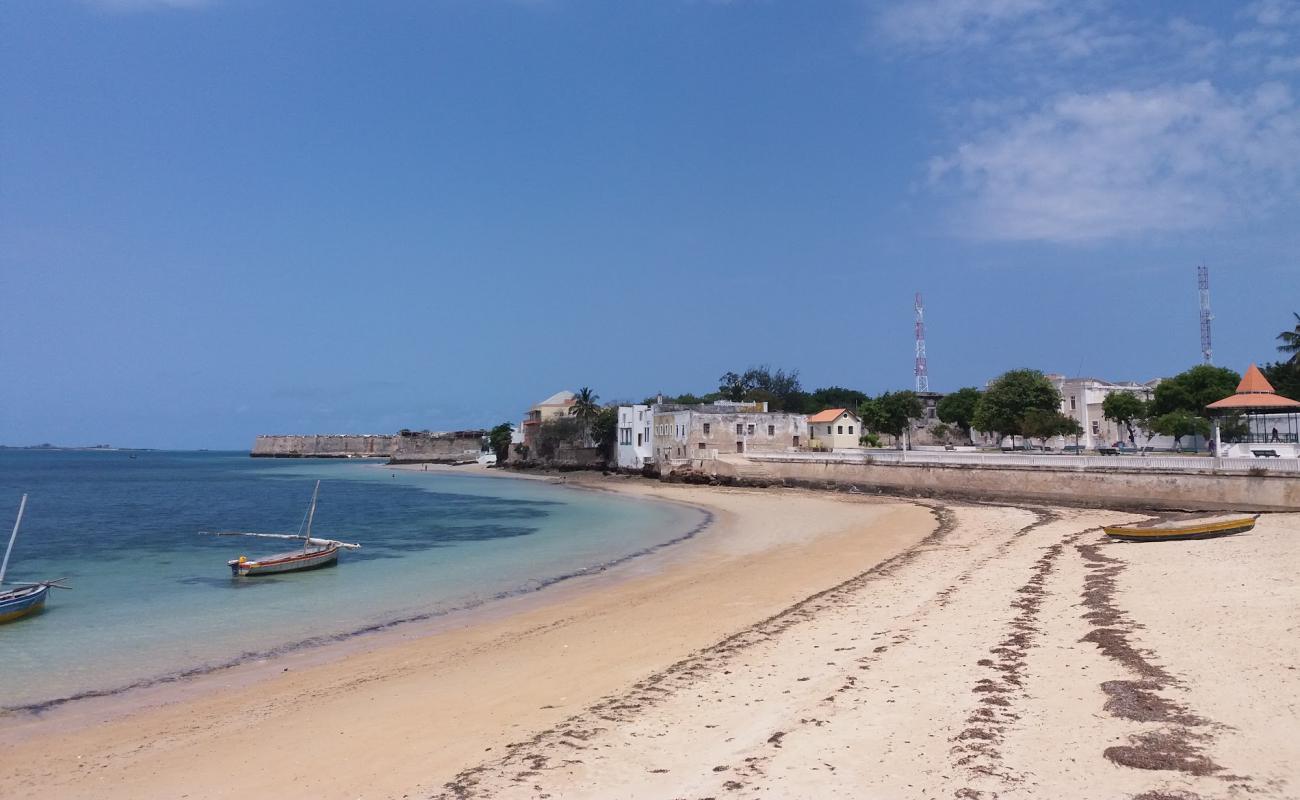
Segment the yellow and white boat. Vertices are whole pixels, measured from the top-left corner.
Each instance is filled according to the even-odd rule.
[[[1234,515],[1196,518],[1132,525],[1103,527],[1104,534],[1113,539],[1127,541],[1164,541],[1214,538],[1244,532],[1253,529],[1259,515],[1247,516]]]

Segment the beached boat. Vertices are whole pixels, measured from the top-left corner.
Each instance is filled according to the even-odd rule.
[[[43,610],[50,588],[71,588],[60,584],[61,579],[35,583],[25,583],[11,584],[14,588],[5,590],[3,583],[10,557],[22,520],[27,498],[25,493],[21,499],[17,518],[0,567],[0,623],[5,623],[25,617]]]
[[[317,480],[310,505],[299,534],[277,534],[230,531],[216,532],[215,535],[234,535],[265,538],[298,539],[303,541],[303,548],[252,559],[242,555],[227,562],[234,576],[247,577],[311,570],[336,565],[340,549],[356,549],[361,545],[330,539],[313,538],[311,532],[320,486],[320,480]]]
[[[1148,523],[1138,525],[1110,526],[1103,528],[1105,534],[1115,540],[1134,541],[1166,541],[1214,538],[1248,531],[1254,528],[1258,515],[1251,516],[1221,516]]]

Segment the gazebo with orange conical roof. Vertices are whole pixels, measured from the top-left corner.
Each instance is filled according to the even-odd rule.
[[[1257,366],[1252,362],[1233,395],[1208,405],[1207,409],[1213,417],[1241,416],[1246,424],[1246,434],[1230,442],[1229,452],[1224,453],[1219,438],[1220,427],[1217,420],[1215,427],[1216,453],[1226,456],[1251,456],[1257,453],[1275,452],[1279,457],[1300,457],[1300,402],[1277,394]]]

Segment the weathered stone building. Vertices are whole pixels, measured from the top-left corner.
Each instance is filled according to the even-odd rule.
[[[687,405],[664,404],[653,406],[653,458],[660,467],[689,460],[715,458],[719,455],[752,452],[792,452],[808,442],[807,418],[801,414],[766,411],[766,404],[729,404]]]

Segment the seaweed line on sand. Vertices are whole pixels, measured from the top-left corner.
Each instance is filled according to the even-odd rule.
[[[1028,653],[1036,646],[1040,633],[1037,623],[1042,605],[1048,594],[1046,584],[1065,548],[1087,532],[1082,529],[1043,549],[1043,553],[1034,563],[1027,582],[1017,589],[1010,605],[1016,613],[1008,623],[1003,638],[988,650],[992,658],[980,659],[978,665],[992,671],[992,675],[978,679],[970,691],[979,697],[978,705],[967,718],[967,728],[951,739],[955,765],[985,778],[991,778],[1006,786],[1022,782],[1002,764],[999,748],[1007,728],[1020,718],[1014,707],[1014,699],[1023,692]],[[1038,521],[1021,531],[1021,536],[1062,518],[1057,512],[1040,509]],[[971,786],[958,791],[959,796],[974,800],[986,796],[984,792]]]
[[[791,627],[811,619],[821,610],[836,605],[846,597],[872,582],[891,576],[917,558],[926,550],[942,543],[956,527],[956,515],[946,506],[935,503],[920,503],[929,508],[937,523],[935,530],[913,546],[834,586],[814,594],[789,607],[665,668],[633,685],[624,694],[606,698],[525,741],[509,744],[505,756],[461,771],[444,785],[444,790],[432,797],[463,799],[488,796],[482,784],[491,771],[506,774],[519,767],[511,781],[528,778],[530,759],[536,751],[548,745],[563,746],[573,750],[585,749],[584,741],[606,729],[608,725],[627,721],[644,708],[716,670],[737,653],[772,639]],[[746,771],[760,775],[761,764],[751,763]]]
[[[1154,653],[1134,646],[1130,635],[1142,629],[1116,602],[1118,579],[1127,566],[1125,561],[1103,553],[1103,543],[1075,544],[1087,570],[1082,595],[1083,619],[1092,624],[1092,630],[1080,640],[1097,646],[1102,654],[1136,676],[1138,680],[1114,680],[1103,682],[1101,688],[1107,698],[1103,708],[1115,717],[1135,722],[1152,723],[1160,726],[1129,736],[1127,744],[1107,747],[1103,752],[1105,758],[1118,765],[1143,770],[1176,772],[1198,777],[1214,775],[1223,771],[1204,751],[1213,739],[1211,731],[1222,726],[1206,719],[1161,693],[1181,687],[1180,681],[1156,662]],[[1195,798],[1185,793],[1163,793],[1153,790],[1138,796],[1147,800],[1162,798]],[[1249,781],[1241,776],[1221,776],[1236,781]]]

